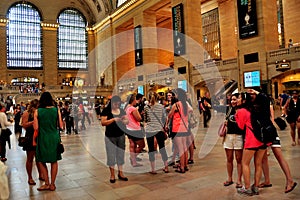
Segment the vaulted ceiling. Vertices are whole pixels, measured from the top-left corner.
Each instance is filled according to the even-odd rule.
[[[68,0],[70,3],[70,4],[75,6],[78,5],[83,9],[85,10],[86,14],[88,14],[87,18],[89,18],[88,21],[92,24],[94,24],[101,21],[101,20],[107,16],[115,10],[117,6],[117,0]]]
[[[0,17],[4,17],[9,9],[13,4],[23,2],[27,2],[32,4],[37,7],[42,14],[44,20],[52,22],[55,21],[58,14],[62,9],[69,8],[75,8],[79,10],[86,18],[89,24],[93,25],[99,22],[110,14],[116,9],[118,0],[0,0]]]
[[[59,14],[63,9],[70,8],[74,8],[79,10],[85,17],[89,25],[92,26],[100,22],[109,15],[113,13],[117,8],[118,2],[124,2],[127,0],[0,0],[0,17],[5,17],[9,9],[13,4],[23,2],[27,2],[37,7],[41,14],[43,20],[47,23],[55,23]],[[170,26],[171,20],[170,21],[171,13],[171,5],[170,0],[161,0],[153,6],[148,9],[149,12],[156,14],[157,20],[157,26],[167,28]]]

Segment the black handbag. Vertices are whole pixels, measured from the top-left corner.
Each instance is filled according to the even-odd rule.
[[[27,137],[22,137],[20,136],[18,140],[18,144],[20,147],[24,147],[28,145],[29,143],[29,141]]]
[[[61,154],[64,153],[65,149],[64,150],[64,145],[61,143],[59,143],[57,147],[57,152]]]
[[[58,107],[57,109],[57,125],[58,133],[60,138],[60,142],[57,147],[57,153],[61,154],[64,153],[65,149],[64,150],[64,146],[61,141],[60,131],[59,122]]]
[[[12,133],[10,129],[8,128],[6,129],[2,129],[1,132],[1,139],[2,137],[4,141],[8,141],[10,137],[10,136]]]

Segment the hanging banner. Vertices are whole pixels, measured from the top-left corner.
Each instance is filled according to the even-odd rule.
[[[134,28],[134,37],[135,53],[135,66],[139,66],[143,64],[143,59],[142,42],[142,36],[141,27],[140,25]]]
[[[174,50],[174,54],[175,56],[179,56],[185,54],[185,46],[184,27],[184,21],[183,8],[183,4],[179,4],[179,5],[172,7],[172,12],[173,30],[173,36]]]
[[[244,39],[258,35],[257,24],[257,19],[256,4],[256,0],[237,0],[238,12],[239,31],[239,35],[240,39]]]

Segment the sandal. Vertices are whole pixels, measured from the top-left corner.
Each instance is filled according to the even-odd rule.
[[[55,184],[51,184],[49,188],[50,191],[55,191],[56,189],[56,188]]]
[[[45,185],[40,186],[42,187],[37,188],[38,191],[42,191],[49,190],[50,189],[49,185],[43,184]]]
[[[175,170],[175,172],[180,173],[185,173],[185,170],[183,169],[179,168]]]
[[[126,181],[128,181],[128,178],[124,176],[121,176],[119,173],[118,176],[119,180]]]
[[[272,184],[268,184],[262,183],[261,184],[260,183],[258,187],[260,188],[263,188],[272,187]]]
[[[31,178],[28,182],[29,185],[36,185],[36,182],[32,179]]]
[[[242,188],[243,185],[241,183],[237,183],[236,186],[236,188]]]
[[[231,181],[226,181],[226,183],[225,181],[223,185],[225,186],[229,186],[233,184],[235,182]]]
[[[163,168],[164,173],[169,173],[169,170],[164,168],[164,170]]]
[[[298,185],[296,184],[298,183],[294,182],[292,187],[289,189],[288,190],[286,186],[285,190],[286,188],[285,193],[288,193],[294,190],[294,188]]]

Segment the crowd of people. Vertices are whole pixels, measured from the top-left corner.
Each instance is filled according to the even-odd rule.
[[[105,146],[107,159],[106,163],[110,172],[110,183],[116,183],[115,165],[117,165],[117,178],[122,181],[129,181],[122,170],[125,163],[125,152],[126,138],[129,142],[130,162],[131,166],[135,168],[141,167],[139,155],[147,145],[149,161],[149,174],[156,174],[156,153],[160,152],[163,165],[163,172],[169,173],[171,166],[178,173],[185,173],[190,170],[189,165],[194,163],[194,136],[191,130],[193,126],[193,106],[185,91],[180,88],[167,92],[166,101],[153,91],[147,98],[140,94],[130,94],[124,103],[118,95],[112,96],[105,107],[100,110],[101,105],[95,104],[95,106],[83,102],[81,98],[68,102],[55,102],[49,92],[43,92],[39,100],[35,99],[27,105],[22,103],[15,106],[13,110],[14,118],[9,121],[5,113],[5,105],[0,104],[0,122],[2,129],[0,139],[0,149],[1,161],[6,162],[5,150],[8,139],[4,137],[3,131],[9,126],[14,124],[16,134],[21,134],[22,128],[26,130],[26,137],[29,143],[22,147],[27,156],[26,167],[28,178],[28,185],[36,185],[32,175],[33,164],[35,158],[39,177],[45,183],[37,189],[40,191],[47,190],[53,191],[56,189],[55,183],[58,170],[58,161],[62,159],[57,147],[60,142],[60,131],[64,130],[66,134],[78,134],[80,130],[86,130],[86,121],[90,124],[94,121],[93,112],[95,112],[100,122],[105,128]],[[238,193],[248,195],[259,195],[259,188],[272,187],[268,164],[268,148],[272,150],[280,166],[286,177],[285,193],[291,192],[297,184],[293,179],[287,162],[284,158],[281,149],[280,139],[275,128],[273,102],[264,94],[250,88],[247,92],[232,94],[229,99],[225,117],[227,129],[226,134],[223,139],[223,144],[227,160],[226,164],[228,177],[224,183],[226,187],[231,185],[235,182]],[[295,130],[300,121],[300,103],[297,91],[293,92],[291,97],[286,100],[285,104],[280,107],[284,109],[283,113],[291,127],[292,146],[296,145]],[[199,109],[203,116],[203,127],[208,128],[210,119],[212,106],[208,92],[199,102]],[[261,141],[256,135],[255,119],[265,125],[271,128],[274,139],[270,141]],[[166,137],[172,139],[172,152],[171,158],[169,162],[165,144]],[[254,157],[254,181],[251,186],[251,168],[250,162]],[[237,180],[233,181],[234,157],[237,164]],[[46,163],[52,163],[49,177]],[[264,181],[260,182],[263,173]],[[298,136],[298,145],[300,141]]]
[[[45,183],[36,189],[40,191],[47,190],[54,191],[56,188],[55,183],[58,170],[58,165],[57,161],[62,159],[60,152],[57,150],[60,143],[60,134],[59,129],[63,129],[63,123],[61,114],[59,109],[49,92],[43,92],[39,100],[35,99],[33,100],[26,106],[22,104],[15,107],[14,112],[15,119],[11,118],[10,123],[5,113],[6,109],[4,104],[0,104],[1,111],[0,116],[1,129],[0,143],[1,161],[5,162],[7,160],[6,155],[6,141],[10,142],[9,137],[5,137],[4,130],[7,130],[7,126],[12,126],[14,121],[15,130],[15,134],[20,135],[23,127],[26,131],[25,136],[26,139],[23,145],[23,149],[26,153],[27,157],[26,162],[26,170],[28,177],[28,185],[37,185],[32,176],[33,162],[35,158],[39,176],[39,179]],[[51,163],[50,180],[48,174],[47,163]]]

